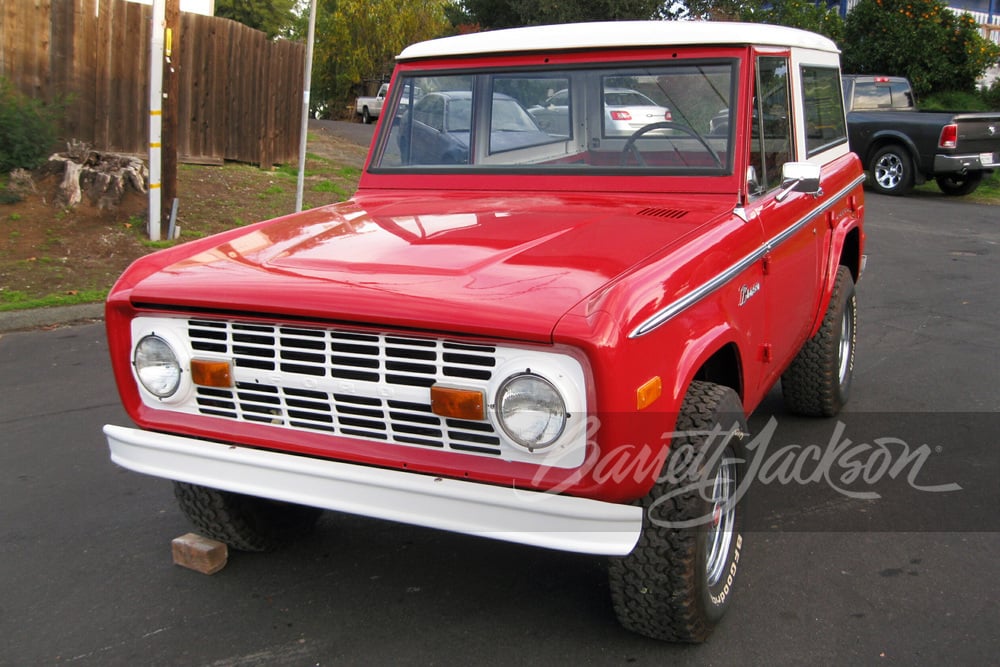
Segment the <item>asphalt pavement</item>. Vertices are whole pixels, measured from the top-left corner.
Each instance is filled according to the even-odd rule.
[[[79,665],[630,664],[888,665],[995,664],[1000,651],[998,594],[1000,537],[997,433],[1000,429],[1000,296],[997,291],[998,209],[920,193],[907,199],[868,196],[869,268],[859,286],[860,322],[855,382],[848,410],[835,420],[803,420],[785,414],[776,390],[750,421],[760,449],[770,452],[747,499],[749,514],[739,586],[726,619],[704,646],[674,646],[631,635],[617,627],[611,609],[602,559],[502,543],[345,515],[325,514],[314,536],[272,554],[231,553],[227,568],[210,577],[171,564],[170,540],[192,529],[176,508],[169,483],[120,469],[110,462],[100,426],[127,423],[110,374],[105,335],[100,321],[0,334],[0,665]],[[813,444],[854,450],[820,473],[795,453]]]

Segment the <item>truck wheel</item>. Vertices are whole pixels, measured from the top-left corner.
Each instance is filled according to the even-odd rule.
[[[174,482],[174,493],[181,509],[187,517],[204,535],[223,542],[235,549],[243,551],[270,551],[311,531],[321,513],[320,509],[264,499],[181,482]]]
[[[883,194],[900,196],[908,193],[913,188],[914,178],[912,161],[904,148],[897,145],[889,145],[878,150],[874,155],[869,165],[870,177],[870,182],[874,190]]]
[[[806,416],[829,417],[836,415],[848,400],[853,374],[855,351],[857,316],[857,303],[852,275],[847,267],[839,266],[831,298],[819,331],[805,343],[781,378],[782,394],[787,409],[793,413]]]
[[[743,512],[737,501],[744,468],[742,439],[747,434],[742,404],[733,389],[706,382],[693,382],[679,414],[674,438],[660,478],[641,503],[645,510],[643,528],[638,543],[628,556],[610,559],[609,580],[614,612],[624,628],[649,637],[676,642],[704,642],[729,606],[742,549],[741,525]]]
[[[983,177],[983,172],[979,171],[975,171],[962,174],[952,174],[937,176],[936,181],[939,187],[944,194],[951,196],[964,196],[970,194],[977,189]]]
[[[372,120],[368,107],[364,107],[361,116],[362,122],[365,124],[370,124]]]

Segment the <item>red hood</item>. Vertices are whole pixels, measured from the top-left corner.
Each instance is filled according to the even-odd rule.
[[[364,195],[344,203],[316,209],[258,225],[221,243],[208,239],[192,247],[194,253],[138,280],[129,296],[133,303],[242,311],[510,337],[549,341],[554,325],[573,306],[645,258],[671,244],[733,205],[717,198],[663,198],[637,203],[634,195],[554,196],[514,195],[499,197],[441,195],[430,198]]]

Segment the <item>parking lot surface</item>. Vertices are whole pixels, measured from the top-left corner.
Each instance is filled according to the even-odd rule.
[[[273,554],[231,553],[227,567],[211,577],[172,565],[170,540],[192,530],[175,506],[170,483],[119,469],[110,462],[100,426],[126,423],[111,376],[101,323],[5,334],[0,342],[0,665],[137,665],[530,664],[993,664],[1000,651],[998,594],[1000,535],[997,434],[1000,429],[1000,298],[996,289],[1000,251],[997,209],[921,194],[902,199],[868,195],[868,269],[859,286],[860,323],[854,392],[848,411],[832,421],[788,417],[775,390],[750,421],[761,457],[747,501],[750,512],[740,579],[731,611],[706,645],[670,646],[632,635],[617,627],[608,599],[603,560],[329,513],[313,536]],[[822,465],[800,453],[812,444],[842,455]]]

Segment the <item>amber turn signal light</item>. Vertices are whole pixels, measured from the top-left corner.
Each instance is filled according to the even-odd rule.
[[[482,391],[451,388],[435,385],[431,389],[431,404],[432,412],[440,416],[466,420],[481,421],[485,418],[484,399]]]
[[[226,361],[214,361],[200,360],[194,359],[190,363],[192,381],[195,385],[211,387],[226,388],[232,387],[233,383],[230,363]]]
[[[659,376],[655,376],[649,380],[638,388],[636,392],[637,396],[637,408],[641,410],[647,407],[660,397],[662,393],[662,381]]]

